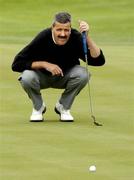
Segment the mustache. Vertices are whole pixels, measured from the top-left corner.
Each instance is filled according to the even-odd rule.
[[[68,37],[66,36],[58,36],[58,38],[65,39]]]

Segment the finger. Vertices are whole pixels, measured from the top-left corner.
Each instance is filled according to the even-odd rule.
[[[61,73],[60,73],[63,78],[64,75],[62,71],[61,70]]]
[[[52,75],[59,75],[63,76],[63,73],[61,69],[57,67],[57,68],[52,71]]]
[[[62,70],[59,70],[57,74],[62,76],[63,77],[64,76]]]
[[[82,24],[80,27],[81,30],[88,30],[88,27],[90,27],[86,24]]]
[[[59,66],[58,69],[57,68],[58,71],[58,75],[59,73],[62,77],[63,76],[63,72],[61,68]]]
[[[89,30],[89,25],[86,23],[88,22],[82,21],[79,20],[79,24],[80,32],[87,31]]]

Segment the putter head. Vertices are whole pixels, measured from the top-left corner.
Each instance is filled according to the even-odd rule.
[[[95,125],[98,126],[103,126],[103,125],[97,122],[96,123],[96,119],[94,115],[91,115],[91,119],[92,118]]]

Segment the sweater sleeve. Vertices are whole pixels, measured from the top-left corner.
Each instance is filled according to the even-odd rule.
[[[38,34],[29,44],[16,55],[13,62],[11,66],[12,70],[18,72],[23,72],[25,70],[31,70],[31,68],[32,62],[36,60],[39,56],[41,48],[42,42],[44,37],[44,33],[42,32]]]
[[[88,65],[95,66],[101,66],[105,64],[105,58],[102,50],[100,48],[100,54],[97,58],[96,56],[95,58],[91,56],[90,49],[89,50],[87,45],[87,57]],[[78,50],[79,54],[79,58],[84,61],[86,61],[85,58],[85,56],[83,48],[83,44],[82,35],[79,33],[77,33],[77,40],[78,40],[77,44],[79,45]]]
[[[18,72],[22,72],[27,69],[28,70],[32,69],[31,68],[31,67],[33,60],[30,60],[28,56],[23,53],[24,50],[23,50],[18,54],[16,55],[12,64],[12,70]]]
[[[101,49],[100,51],[100,55],[99,56],[95,58],[91,56],[90,51],[89,49],[87,54],[88,60],[88,65],[95,66],[101,66],[105,64],[105,58],[103,53]]]

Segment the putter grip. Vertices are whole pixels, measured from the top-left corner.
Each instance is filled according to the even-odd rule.
[[[87,45],[86,36],[86,32],[85,31],[83,32],[82,33],[83,46],[84,53],[87,54]]]

